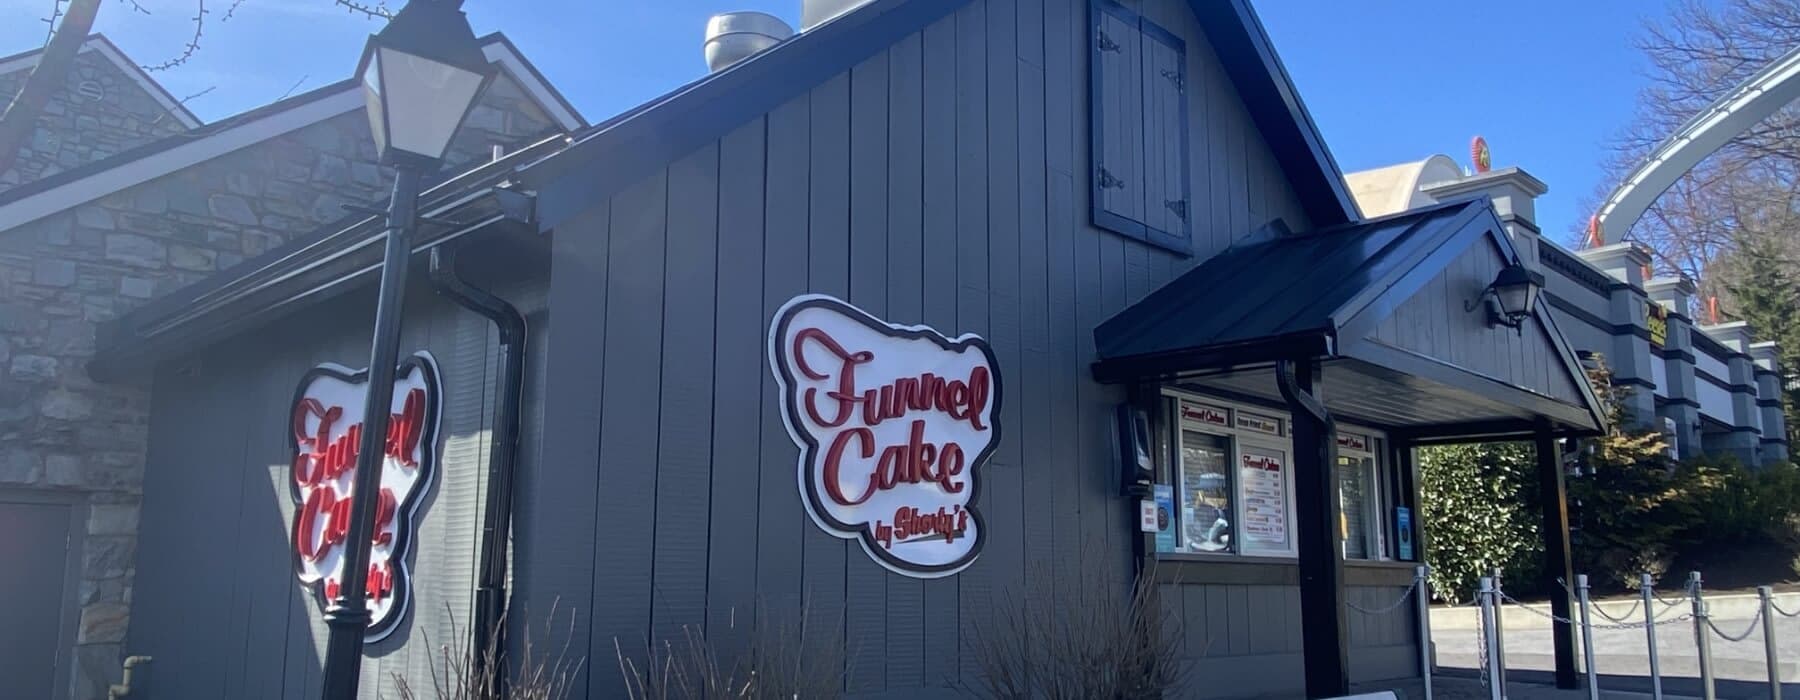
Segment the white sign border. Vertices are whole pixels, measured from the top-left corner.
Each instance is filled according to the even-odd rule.
[[[797,461],[796,475],[802,503],[813,522],[823,531],[841,539],[855,539],[868,556],[889,571],[912,578],[935,579],[953,576],[965,570],[979,558],[987,539],[986,522],[978,507],[983,481],[978,474],[997,450],[1003,437],[1000,415],[1004,398],[1002,371],[994,351],[985,339],[973,332],[950,338],[928,325],[906,325],[887,322],[847,302],[830,295],[811,293],[793,297],[777,309],[770,323],[767,338],[769,364],[778,386],[784,427],[800,451]],[[783,361],[786,353],[780,342],[783,329],[800,310],[824,306],[883,334],[904,339],[926,338],[947,351],[957,352],[971,347],[983,353],[988,362],[993,383],[992,424],[993,436],[985,448],[970,461],[968,470],[971,493],[964,509],[976,523],[976,540],[968,553],[958,560],[942,566],[921,566],[899,560],[877,546],[867,528],[845,529],[820,512],[810,473],[813,452],[819,448],[798,425],[798,403],[786,400],[794,388]]]

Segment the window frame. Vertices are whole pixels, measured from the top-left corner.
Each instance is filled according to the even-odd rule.
[[[1157,556],[1220,558],[1284,562],[1298,559],[1295,506],[1297,485],[1290,418],[1279,415],[1279,410],[1175,387],[1165,387],[1160,390],[1156,424],[1163,430],[1157,441],[1160,462],[1156,469],[1158,483],[1170,486],[1173,493],[1174,550],[1156,552]],[[1232,543],[1226,551],[1189,550],[1186,533],[1181,527],[1188,505],[1182,482],[1182,433],[1190,431],[1224,440],[1230,461]],[[1344,541],[1340,539],[1340,555],[1346,563],[1388,562],[1399,561],[1393,534],[1389,532],[1388,521],[1393,517],[1394,495],[1389,492],[1399,480],[1387,432],[1355,423],[1337,424],[1334,441],[1349,433],[1364,438],[1366,449],[1345,448],[1339,441],[1337,450],[1370,459],[1363,528],[1370,541],[1371,555],[1360,559],[1343,556]],[[1287,546],[1283,548],[1248,546],[1242,532],[1244,500],[1243,458],[1247,449],[1279,452],[1284,458],[1283,484]],[[1226,412],[1224,425],[1190,421],[1182,414],[1183,401]],[[1247,415],[1279,422],[1276,435],[1245,427],[1240,418]],[[1333,461],[1333,483],[1337,484],[1339,464]]]
[[[1142,14],[1111,0],[1089,0],[1088,44],[1090,61],[1088,66],[1089,146],[1090,223],[1096,227],[1143,242],[1185,257],[1193,256],[1193,220],[1197,214],[1192,188],[1190,99],[1185,86],[1188,81],[1186,41]],[[1101,173],[1107,130],[1103,100],[1106,88],[1105,71],[1100,69],[1103,51],[1099,36],[1108,14],[1134,24],[1142,40],[1157,40],[1175,49],[1182,61],[1179,114],[1179,135],[1180,189],[1185,207],[1180,232],[1167,231],[1109,210],[1105,207]],[[1139,153],[1147,153],[1149,148],[1144,136],[1151,117],[1146,105],[1139,105]],[[1146,82],[1140,49],[1140,82]],[[1140,90],[1139,101],[1148,102]]]
[[[1347,543],[1340,541],[1340,548],[1345,562],[1393,561],[1396,554],[1389,549],[1391,540],[1386,522],[1391,516],[1390,485],[1395,476],[1392,472],[1395,467],[1387,453],[1388,439],[1384,432],[1352,424],[1338,424],[1334,436],[1339,456],[1348,453],[1369,459],[1366,492],[1364,532],[1370,536],[1372,555],[1353,559],[1344,550]],[[1365,449],[1347,448],[1342,439],[1347,432],[1368,441]],[[1342,466],[1333,464],[1334,471]],[[1340,512],[1343,505],[1340,498]]]
[[[1170,418],[1159,423],[1168,429],[1168,449],[1162,451],[1169,467],[1157,470],[1160,477],[1167,477],[1175,495],[1173,522],[1182,523],[1187,505],[1179,478],[1181,473],[1182,432],[1191,431],[1224,439],[1228,447],[1232,499],[1231,509],[1232,537],[1231,548],[1223,551],[1193,551],[1188,549],[1186,533],[1177,528],[1174,551],[1156,553],[1161,556],[1194,557],[1222,557],[1247,560],[1264,560],[1283,563],[1297,560],[1298,553],[1294,522],[1296,480],[1294,473],[1290,421],[1263,407],[1173,388],[1163,388],[1160,407]],[[1283,481],[1285,548],[1249,546],[1242,534],[1244,499],[1244,481],[1241,475],[1245,449],[1279,452],[1283,459]],[[1226,410],[1226,425],[1188,424],[1179,411],[1183,401]],[[1279,421],[1278,436],[1261,433],[1239,427],[1239,415],[1246,412],[1255,416]]]

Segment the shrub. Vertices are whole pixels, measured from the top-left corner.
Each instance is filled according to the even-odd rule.
[[[1187,665],[1181,659],[1182,636],[1179,621],[1160,603],[1153,569],[1142,571],[1128,592],[1096,567],[1087,567],[1072,585],[1048,572],[1031,578],[1039,583],[1030,590],[1013,592],[994,602],[991,624],[975,626],[974,660],[979,670],[978,685],[968,690],[977,696],[1002,700],[1072,700],[1094,698],[1130,700],[1180,696],[1185,685]]]
[[[1519,442],[1421,447],[1417,453],[1421,473],[1420,520],[1427,528],[1427,559],[1430,566],[1431,588],[1436,596],[1450,602],[1471,600],[1478,587],[1478,579],[1499,567],[1508,581],[1535,582],[1541,567],[1542,540],[1538,533],[1539,516],[1535,506],[1535,453],[1531,446]]]
[[[427,655],[432,684],[428,692],[416,691],[402,674],[395,673],[393,677],[398,695],[403,700],[557,700],[572,695],[574,681],[586,659],[568,656],[575,620],[572,610],[560,650],[553,656],[540,653],[533,641],[534,636],[529,625],[511,674],[507,674],[506,656],[500,653],[498,631],[506,628],[508,613],[503,612],[495,624],[487,648],[478,651],[470,648],[469,636],[461,633],[451,613],[451,635],[457,642],[439,646],[437,655]],[[542,631],[547,642],[551,637],[558,615],[554,603]],[[430,634],[424,633],[427,649],[431,646]]]
[[[651,641],[640,658],[627,654],[616,638],[613,643],[630,700],[785,700],[841,697],[844,693],[845,655],[840,622],[832,625],[809,625],[810,605],[802,605],[798,620],[785,620],[763,610],[756,632],[743,649],[724,649],[699,626],[682,626],[680,638]],[[830,628],[819,638],[808,638],[808,630]],[[737,617],[733,615],[730,625],[735,629]]]

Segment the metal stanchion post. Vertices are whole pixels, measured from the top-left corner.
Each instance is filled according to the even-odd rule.
[[[1782,682],[1777,655],[1777,645],[1773,623],[1775,618],[1771,600],[1772,590],[1770,586],[1759,586],[1757,590],[1759,598],[1765,645],[1765,656],[1770,684],[1769,695],[1770,700],[1782,700]]]
[[[1431,655],[1432,641],[1429,613],[1430,608],[1428,578],[1428,566],[1416,566],[1415,594],[1417,613],[1419,654],[1424,700],[1433,700],[1432,677],[1433,667]]]
[[[1493,595],[1495,611],[1494,639],[1495,643],[1490,654],[1497,659],[1500,668],[1505,669],[1504,615],[1505,611],[1503,594],[1502,569],[1496,566],[1492,571]]]
[[[1592,637],[1593,629],[1590,618],[1589,582],[1586,574],[1577,575],[1577,594],[1580,613],[1581,635],[1589,700],[1599,700],[1599,692]]]
[[[1702,592],[1702,583],[1700,571],[1692,571],[1688,579],[1688,585],[1691,602],[1702,687],[1703,700],[1715,700],[1714,676],[1711,664],[1710,645],[1710,637],[1707,628],[1709,618]]]
[[[1488,688],[1490,700],[1504,700],[1504,668],[1497,652],[1498,640],[1497,616],[1498,598],[1494,580],[1489,577],[1481,577],[1480,582],[1480,601],[1483,643],[1487,648],[1485,663],[1488,679]]]
[[[1640,588],[1643,603],[1642,605],[1645,617],[1644,627],[1647,641],[1649,669],[1651,679],[1653,700],[1663,700],[1663,696],[1655,631],[1654,583],[1650,573],[1641,573]]]

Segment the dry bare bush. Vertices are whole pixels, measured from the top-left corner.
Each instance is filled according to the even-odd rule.
[[[1161,606],[1153,569],[1141,571],[1128,591],[1096,567],[1081,567],[1082,573],[1071,585],[1070,576],[1041,571],[1022,594],[1008,594],[992,606],[992,624],[975,625],[974,659],[980,677],[971,692],[995,700],[1043,699],[1050,700],[1113,699],[1117,700],[1156,699],[1179,694],[1187,680],[1187,669],[1181,658],[1181,622]]]
[[[394,674],[395,687],[402,700],[558,700],[571,696],[574,681],[585,662],[585,657],[569,657],[569,647],[573,640],[575,617],[571,609],[562,645],[553,656],[541,653],[534,644],[531,626],[527,626],[516,664],[511,664],[512,674],[507,676],[508,660],[499,647],[500,631],[506,628],[508,612],[503,612],[494,625],[496,633],[490,634],[487,648],[480,650],[480,664],[468,636],[461,633],[447,605],[454,644],[439,645],[436,654],[429,657],[432,685],[428,692],[415,691],[404,675]],[[542,628],[546,642],[551,639],[558,614],[554,602]],[[431,647],[430,633],[423,633],[427,648]]]
[[[701,626],[683,625],[679,639],[654,640],[640,655],[628,654],[616,638],[614,642],[620,670],[631,700],[786,700],[842,697],[847,656],[842,637],[842,619],[835,624],[812,624],[810,606],[802,605],[799,620],[782,620],[766,611],[758,617],[762,620],[743,649],[733,649],[708,636]],[[735,631],[738,625],[735,614],[726,629]]]

